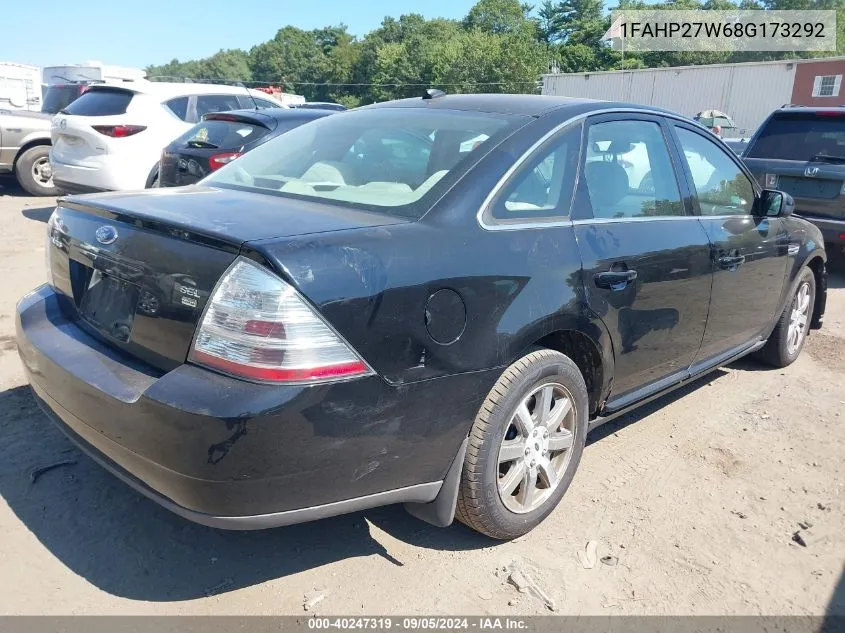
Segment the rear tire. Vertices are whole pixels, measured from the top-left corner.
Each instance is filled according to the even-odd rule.
[[[15,175],[20,186],[28,193],[35,196],[56,196],[60,194],[59,189],[53,184],[52,171],[49,161],[50,146],[44,145],[38,145],[28,149],[18,157],[15,167]]]
[[[794,362],[798,357],[806,341],[812,319],[815,302],[816,285],[814,273],[806,267],[800,272],[795,292],[788,302],[765,346],[758,353],[758,357],[765,362],[777,368],[783,368]]]
[[[513,539],[530,531],[553,511],[572,481],[584,448],[588,425],[588,397],[583,377],[572,360],[559,352],[543,349],[528,354],[507,368],[491,391],[482,406],[471,429],[457,502],[456,517],[470,527],[495,539]]]

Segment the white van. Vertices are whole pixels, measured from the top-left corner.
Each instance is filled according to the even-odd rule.
[[[32,111],[37,112],[41,110],[42,98],[41,71],[38,67],[10,62],[0,62],[0,109]]]
[[[142,69],[109,65],[96,61],[90,61],[86,63],[44,67],[42,75],[44,84],[48,85],[83,82],[114,82],[142,80],[146,78],[146,72]]]

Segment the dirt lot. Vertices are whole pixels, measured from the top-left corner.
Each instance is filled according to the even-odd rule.
[[[313,609],[320,614],[549,614],[543,601],[508,584],[504,565],[520,565],[553,600],[557,612],[571,614],[845,614],[845,418],[845,265],[832,276],[825,329],[813,333],[801,358],[785,371],[768,370],[749,360],[738,363],[595,432],[572,487],[555,513],[536,531],[510,544],[492,543],[458,524],[442,531],[419,522],[393,507],[265,532],[223,532],[190,524],[141,497],[79,453],[37,409],[26,385],[15,347],[13,313],[17,298],[43,281],[44,232],[52,201],[25,197],[10,182],[0,182],[0,495],[0,614],[302,614],[305,598],[325,596]],[[597,557],[614,557],[587,570],[577,556],[591,539],[598,542]],[[805,548],[791,539],[800,522],[810,522],[812,539]],[[49,471],[32,484],[31,470],[64,459],[76,463]]]

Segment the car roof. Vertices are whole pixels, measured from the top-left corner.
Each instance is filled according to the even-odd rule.
[[[245,95],[249,94],[255,97],[280,103],[277,99],[263,92],[238,86],[219,84],[191,83],[154,82],[143,80],[135,81],[95,83],[88,90],[119,89],[164,98],[169,98],[192,95],[215,94],[235,94]]]
[[[357,109],[380,108],[388,107],[393,108],[427,108],[483,112],[508,115],[517,115],[539,117],[552,111],[571,110],[573,115],[585,113],[594,110],[617,108],[630,108],[662,114],[679,115],[675,113],[652,106],[569,97],[528,94],[458,94],[437,96],[427,99],[420,97],[373,104]]]
[[[823,112],[840,113],[845,114],[845,106],[807,106],[791,104],[788,104],[781,107],[776,110],[778,112],[813,113],[818,112]]]

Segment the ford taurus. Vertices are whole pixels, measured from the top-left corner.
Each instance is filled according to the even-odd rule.
[[[819,229],[795,216],[787,193],[761,189],[738,157],[708,131],[684,117],[647,107],[522,95],[443,95],[431,90],[422,98],[380,104],[312,121],[257,148],[191,187],[61,198],[48,224],[49,282],[21,299],[17,308],[17,345],[37,400],[49,416],[97,461],[142,493],[187,519],[214,527],[244,529],[279,526],[396,502],[430,523],[446,526],[455,518],[491,537],[507,540],[527,532],[552,512],[573,480],[590,429],[747,353],[779,368],[794,362],[812,328],[821,327],[826,295],[826,257]]]

